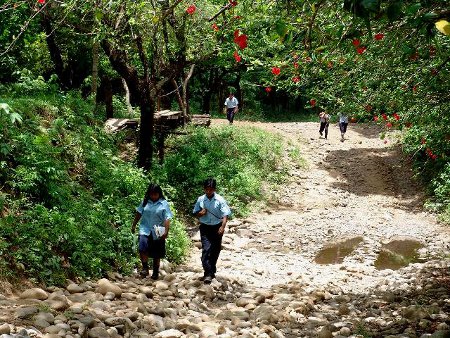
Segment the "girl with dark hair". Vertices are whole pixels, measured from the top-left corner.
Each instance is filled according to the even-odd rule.
[[[151,278],[157,280],[159,276],[160,259],[165,256],[166,252],[165,243],[169,230],[172,214],[168,203],[164,198],[162,190],[160,186],[155,184],[150,184],[142,202],[136,209],[135,217],[132,224],[132,232],[135,232],[136,226],[139,221],[139,252],[142,265],[141,277],[145,277],[149,275],[148,258],[153,258],[153,272]]]

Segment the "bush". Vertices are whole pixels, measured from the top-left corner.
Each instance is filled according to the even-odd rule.
[[[222,194],[230,204],[235,215],[243,215],[249,212],[252,202],[264,199],[262,188],[264,182],[276,182],[281,178],[283,173],[279,171],[279,159],[282,153],[282,141],[280,137],[256,128],[235,128],[226,126],[217,128],[205,129],[188,129],[188,135],[175,137],[169,140],[168,144],[173,150],[167,156],[164,164],[153,171],[153,177],[166,185],[174,188],[170,190],[172,199],[177,202],[177,208],[190,214],[196,198],[203,193],[202,184],[207,177],[214,177],[218,182],[218,193]],[[178,201],[183,201],[183,205]]]
[[[58,96],[54,92],[45,93],[38,91],[38,95],[31,97],[11,96],[0,111],[0,130],[5,131],[0,138],[0,181],[2,188],[0,196],[1,215],[0,236],[1,274],[8,277],[20,271],[26,277],[52,284],[63,284],[68,277],[100,277],[110,270],[130,273],[138,257],[133,249],[133,236],[130,231],[135,206],[141,201],[148,183],[147,175],[131,163],[127,163],[118,158],[115,138],[103,132],[103,122],[93,115],[93,102],[82,100],[76,92]],[[168,257],[173,261],[180,262],[187,252],[189,241],[181,223],[175,218],[169,241]],[[20,114],[22,122],[13,114]],[[37,83],[30,82],[31,87]]]

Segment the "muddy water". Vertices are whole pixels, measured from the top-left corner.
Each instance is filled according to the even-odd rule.
[[[359,244],[363,241],[363,237],[359,236],[342,241],[326,245],[324,248],[319,251],[315,258],[315,262],[319,264],[335,264],[342,263],[344,258],[351,254]]]
[[[389,269],[396,270],[406,266],[412,263],[419,261],[419,257],[418,250],[424,246],[417,240],[408,239],[406,240],[395,240],[383,245],[381,249],[377,259],[374,264],[378,270]]]

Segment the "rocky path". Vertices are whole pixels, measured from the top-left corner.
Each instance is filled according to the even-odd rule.
[[[164,263],[163,278],[157,282],[112,274],[108,279],[69,284],[66,288],[30,289],[21,294],[0,294],[0,337],[220,337],[444,337],[450,335],[450,281],[448,272],[450,231],[422,209],[423,195],[419,186],[412,180],[409,165],[391,145],[379,139],[377,129],[366,125],[350,125],[346,141],[340,142],[337,126],[331,126],[329,140],[318,138],[318,123],[248,123],[238,121],[235,125],[252,125],[280,133],[292,144],[299,145],[306,164],[291,164],[289,181],[273,194],[275,199],[262,211],[246,218],[231,221],[224,239],[224,249],[219,260],[217,279],[209,286],[201,282],[200,251],[195,248],[186,264],[175,268]]]

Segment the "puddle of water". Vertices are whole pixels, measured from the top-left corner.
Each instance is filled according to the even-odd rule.
[[[328,245],[322,249],[318,252],[315,258],[315,262],[319,264],[335,264],[342,263],[344,258],[353,252],[356,247],[363,241],[363,237],[359,236],[359,237],[350,238],[350,239]]]
[[[394,240],[382,246],[381,250],[374,264],[378,270],[388,269],[397,270],[410,264],[411,263],[418,262],[419,260],[418,250],[424,246],[419,241],[413,240]]]

